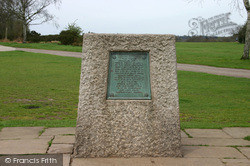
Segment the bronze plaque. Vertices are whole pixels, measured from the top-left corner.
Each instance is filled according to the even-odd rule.
[[[110,52],[109,62],[108,85],[107,95],[107,99],[112,100],[150,100],[151,98],[150,78],[149,59],[149,52],[141,52]]]

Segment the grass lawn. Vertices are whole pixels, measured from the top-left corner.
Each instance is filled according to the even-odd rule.
[[[218,76],[209,74],[183,71],[178,71],[178,77],[180,104],[180,110],[181,126],[184,128],[211,128],[234,127],[250,127],[250,103],[249,96],[250,89],[249,82],[250,84],[250,79],[244,78],[238,78],[222,76]]]
[[[240,60],[243,50],[244,45],[242,44],[226,42],[177,42],[176,45],[177,55],[177,59],[178,63],[195,64],[212,66],[221,67],[231,68],[250,69],[250,60]],[[28,43],[24,44],[20,43],[6,43],[0,42],[0,45],[11,46],[11,47],[32,48],[36,49],[59,50],[64,51],[81,52],[83,47],[77,46],[72,46],[60,45],[53,43],[47,43],[43,44],[37,43]]]
[[[195,42],[197,43],[189,42],[177,42],[176,45],[177,55],[177,59],[178,63],[195,64],[212,66],[219,67],[233,68],[250,69],[250,61],[248,60],[240,60],[241,57],[243,53],[243,49],[244,45],[243,44],[228,42]]]
[[[44,126],[48,127],[71,126],[75,126],[76,122],[78,97],[78,89],[79,85],[81,58],[76,58],[64,57],[49,55],[23,52],[21,51],[16,51],[12,52],[0,52],[0,127],[15,126]],[[249,109],[250,104],[249,97],[250,85],[249,87],[250,80],[245,78],[237,78],[211,75],[207,74],[179,71],[178,75],[180,102],[180,108],[181,124],[182,128],[217,128],[235,126],[250,126],[250,116]]]
[[[24,52],[20,51],[15,51],[13,52],[0,52],[0,77],[1,75],[0,84],[0,126],[71,126],[75,125],[76,114],[77,110],[80,72],[81,59],[79,58],[63,57],[51,55]]]

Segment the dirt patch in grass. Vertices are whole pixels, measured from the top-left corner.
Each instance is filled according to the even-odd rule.
[[[41,107],[41,106],[33,104],[29,105],[23,105],[22,107],[26,109],[36,109]]]

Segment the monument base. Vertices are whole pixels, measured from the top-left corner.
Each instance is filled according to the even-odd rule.
[[[178,91],[177,84],[175,38],[173,35],[148,35],[104,34],[96,34],[90,33],[84,35],[83,46],[83,55],[81,76],[76,136],[76,141],[74,147],[74,157],[181,157],[180,149],[181,145]],[[125,100],[108,95],[109,62],[110,52],[148,52],[149,58],[150,91],[151,95],[139,100],[127,98]],[[149,92],[146,88],[145,92]]]

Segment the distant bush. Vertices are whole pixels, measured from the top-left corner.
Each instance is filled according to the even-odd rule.
[[[63,30],[62,32],[61,30],[60,36],[60,40],[61,44],[66,45],[71,45],[76,42],[77,38],[78,38],[78,34],[76,32],[68,30]]]
[[[81,45],[82,41],[81,42],[81,37],[82,29],[74,23],[70,24],[68,24],[68,28],[67,26],[66,30],[61,31],[60,36],[59,34],[59,39],[61,43],[61,44],[66,45]]]
[[[48,42],[57,41],[61,40],[60,39],[59,35],[45,35],[41,36],[41,41]]]
[[[37,43],[41,41],[41,34],[36,32],[37,31],[33,31],[29,32],[28,30],[27,35],[27,41],[34,42],[32,43]]]
[[[78,46],[82,46],[83,38],[82,34],[81,36],[78,37],[75,43],[74,43],[71,45]]]

